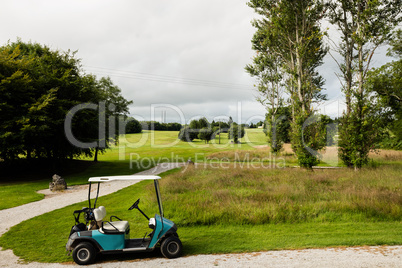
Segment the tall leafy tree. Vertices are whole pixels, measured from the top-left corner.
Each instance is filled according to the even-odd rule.
[[[25,149],[24,145],[25,135],[30,130],[21,131],[26,124],[27,120],[24,116],[28,111],[27,103],[33,103],[31,79],[26,73],[32,64],[32,60],[27,57],[21,56],[21,51],[19,47],[15,48],[5,47],[0,50],[0,158],[6,160],[18,158],[18,155],[24,154]],[[15,95],[20,97],[14,98]],[[33,148],[28,149],[32,151]]]
[[[58,158],[62,155],[73,155],[80,150],[71,147],[65,138],[63,125],[66,112],[79,101],[79,62],[74,57],[74,53],[68,52],[64,53],[53,52],[48,48],[35,43],[25,43],[18,41],[1,48],[2,53],[11,55],[20,54],[8,60],[8,64],[15,64],[25,60],[29,61],[28,68],[20,69],[23,76],[29,79],[27,92],[23,93],[19,92],[18,84],[11,83],[2,88],[1,103],[8,106],[7,112],[10,116],[2,121],[1,134],[7,133],[11,136],[19,136],[20,150],[13,158],[18,158],[18,155],[25,155],[29,158],[36,157]],[[7,151],[8,142],[2,143],[1,152]],[[11,77],[2,77],[2,84]]]
[[[345,95],[346,109],[346,115],[349,115],[351,111],[352,87],[354,86],[354,81],[353,79],[355,71],[354,65],[354,61],[356,57],[355,45],[355,41],[351,34],[357,31],[357,24],[353,17],[354,16],[353,12],[349,12],[354,4],[353,1],[347,0],[334,0],[327,3],[329,10],[327,13],[330,22],[337,27],[341,34],[340,41],[339,43],[332,40],[333,48],[336,53],[340,54],[342,61],[338,61],[334,55],[333,57],[338,65],[341,74],[337,74],[342,86],[342,90]]]
[[[372,70],[368,74],[367,86],[369,91],[375,93],[379,103],[384,109],[384,121],[386,122],[383,146],[399,149],[402,149],[402,30],[398,29],[394,34],[391,40],[387,55],[396,58],[391,62],[387,63],[380,67]]]
[[[10,43],[0,48],[0,158],[7,160],[16,159],[24,155],[28,158],[45,158],[60,159],[69,158],[83,154],[92,155],[95,148],[79,148],[69,142],[64,131],[64,124],[66,116],[73,107],[82,103],[97,103],[102,102],[114,105],[113,113],[109,113],[106,117],[121,115],[127,111],[127,106],[130,102],[123,99],[118,88],[107,78],[98,80],[93,76],[83,74],[80,68],[80,60],[75,57],[75,53],[70,51],[65,52],[54,51],[47,47],[36,43],[25,43],[19,40],[16,42]],[[77,138],[83,142],[99,141],[99,111],[85,109],[76,114],[72,123],[72,131]]]
[[[282,143],[280,139],[278,139],[276,134],[277,120],[277,115],[278,111],[283,105],[283,98],[284,88],[281,84],[282,80],[282,75],[280,57],[274,54],[270,54],[268,50],[266,49],[258,53],[253,59],[253,64],[247,65],[245,69],[252,77],[256,77],[258,82],[257,89],[260,95],[257,99],[262,105],[266,107],[270,116],[267,118],[265,128],[267,131],[268,142],[271,147],[271,151],[275,153],[280,151],[282,147]],[[255,42],[252,46],[257,50],[261,49],[259,43]]]
[[[306,129],[303,125],[306,120],[313,115],[313,103],[325,99],[325,95],[321,93],[324,81],[315,69],[321,65],[327,49],[323,44],[323,33],[320,28],[320,22],[325,12],[323,2],[318,0],[284,0],[278,1],[270,0],[264,1],[252,0],[247,4],[254,9],[257,14],[261,15],[261,18],[253,21],[253,26],[258,29],[252,40],[254,49],[259,53],[266,53],[278,57],[285,74],[284,78],[287,84],[287,89],[292,105],[292,146],[298,157],[299,164],[304,167],[310,168],[318,162],[317,155],[307,156],[321,147],[320,143],[316,142],[317,136]],[[306,127],[312,129],[312,124]],[[310,153],[306,148],[311,148]]]
[[[370,93],[367,86],[367,77],[374,53],[378,47],[386,42],[390,38],[392,30],[401,20],[400,12],[401,14],[402,2],[399,0],[337,0],[330,3],[331,10],[330,15],[331,22],[337,26],[341,33],[341,54],[344,58],[344,63],[340,66],[346,86],[345,92],[348,106],[346,113],[341,121],[340,134],[340,156],[344,163],[350,167],[359,168],[368,162],[368,153],[375,143],[378,136],[379,123],[382,123],[379,117],[378,102]],[[349,72],[346,68],[350,68]]]

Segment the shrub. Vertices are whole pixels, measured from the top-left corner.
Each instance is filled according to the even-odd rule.
[[[129,118],[127,123],[126,126],[126,134],[141,133],[142,131],[142,126],[140,122],[134,118]]]
[[[191,129],[189,126],[184,126],[180,131],[178,135],[178,137],[181,141],[190,142],[191,142],[198,137],[198,131],[196,130]]]

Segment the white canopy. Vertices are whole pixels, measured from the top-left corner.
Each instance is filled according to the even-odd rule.
[[[90,177],[88,181],[91,182],[98,182],[117,181],[121,181],[140,180],[151,180],[160,179],[162,178],[158,176],[146,175],[127,175],[125,176],[110,176],[94,177]]]

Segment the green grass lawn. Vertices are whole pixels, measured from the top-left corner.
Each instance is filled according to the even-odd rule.
[[[257,146],[266,145],[266,136],[261,129],[247,129],[245,137],[241,139],[241,144],[233,144],[228,140],[227,133],[222,133],[220,144],[218,136],[208,144],[200,140],[195,140],[192,142],[183,142],[178,139],[179,131],[144,131],[138,134],[130,134],[120,138],[120,143],[103,155],[99,156],[99,159],[107,161],[112,160],[130,159],[130,154],[134,154],[131,159],[137,159],[137,153],[139,157],[153,158],[157,161],[160,160],[165,162],[169,159],[171,161],[187,161],[190,157],[199,161],[204,160],[206,155],[212,153],[221,151],[244,150],[248,150],[253,149]]]
[[[45,195],[36,193],[36,191],[49,187],[49,181],[43,181],[35,182],[17,183],[2,185],[0,187],[0,210],[18,206],[28,203],[41,200]]]
[[[252,251],[364,245],[394,245],[402,243],[401,202],[400,192],[402,180],[398,167],[392,166],[386,166],[376,169],[365,169],[358,173],[348,170],[329,170],[312,172],[293,170],[232,168],[224,171],[221,170],[192,168],[171,171],[163,175],[160,182],[165,215],[179,226],[178,232],[183,242],[185,255],[213,253],[248,252]],[[72,211],[88,205],[85,201],[33,218],[15,226],[0,238],[0,246],[6,249],[13,249],[14,253],[27,261],[52,262],[67,262],[73,260],[66,256],[64,247],[71,227],[74,222]],[[156,199],[151,181],[145,181],[100,198],[97,203],[106,207],[108,216],[115,215],[130,221],[131,237],[142,237],[148,231],[147,220],[137,211],[127,210],[137,198],[141,198],[140,208],[150,216],[157,212]],[[129,255],[135,258],[144,255]]]

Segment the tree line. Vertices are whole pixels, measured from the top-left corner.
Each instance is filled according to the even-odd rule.
[[[131,117],[126,121],[128,121],[126,127],[126,134],[139,133],[141,133],[143,129],[144,130],[166,131],[180,131],[182,127],[183,126],[179,123],[174,122],[172,123],[163,123],[155,121],[139,121],[136,119],[132,117]]]
[[[273,152],[278,152],[282,145],[282,140],[277,138],[278,127],[286,121],[283,112],[284,107],[290,107],[290,142],[301,167],[310,168],[319,162],[318,151],[326,145],[325,137],[328,130],[322,117],[317,114],[314,107],[327,98],[323,91],[324,80],[317,70],[328,52],[337,53],[342,59],[337,61],[339,68],[337,75],[342,83],[342,90],[345,95],[346,111],[339,120],[339,156],[348,167],[360,168],[368,162],[368,153],[378,141],[380,131],[386,127],[401,138],[397,129],[400,124],[400,85],[399,78],[401,74],[396,63],[390,64],[377,70],[372,70],[370,66],[374,52],[381,45],[391,41],[393,55],[400,55],[400,31],[393,31],[401,20],[400,14],[402,6],[400,0],[384,0],[380,1],[360,0],[333,0],[329,1],[313,0],[251,0],[247,3],[260,17],[252,21],[256,31],[252,39],[252,47],[256,52],[252,63],[244,68],[251,76],[257,79],[256,87],[261,96],[256,99],[267,108],[269,115],[267,119],[269,143]],[[336,41],[330,39],[326,30],[321,27],[322,20],[328,20],[337,30],[341,38]],[[327,36],[335,49],[330,50],[324,41]],[[397,76],[389,76],[392,72],[397,72]],[[392,122],[385,127],[383,122]]]

